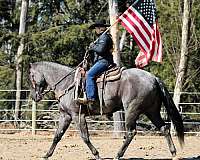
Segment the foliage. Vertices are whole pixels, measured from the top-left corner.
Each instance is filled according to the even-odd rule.
[[[8,90],[10,89],[11,91],[14,87],[15,81],[13,81],[13,80],[15,76],[14,74],[13,76],[13,69],[10,69],[8,65],[7,67],[6,65],[4,66],[0,66],[0,79],[4,79],[0,81],[0,86],[6,86],[6,88],[3,88]],[[5,101],[1,101],[0,104],[0,109],[9,109],[14,108],[14,104],[12,100],[11,102]],[[3,99],[14,99],[14,97],[13,92],[4,91],[6,92],[1,92],[0,94],[0,98]]]

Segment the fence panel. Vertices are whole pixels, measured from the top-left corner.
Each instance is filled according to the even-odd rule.
[[[55,100],[51,99],[52,100],[43,100],[37,104],[33,101],[31,99],[27,99],[28,95],[30,91],[28,90],[22,90],[25,99],[21,99],[22,108],[20,110],[21,114],[21,118],[17,120],[17,123],[20,123],[19,128],[17,128],[13,125],[15,121],[14,118],[14,113],[15,113],[13,104],[15,101],[15,99],[10,99],[0,98],[0,105],[7,103],[12,105],[5,108],[4,106],[0,106],[0,132],[4,132],[6,133],[20,131],[29,131],[33,133],[31,134],[36,134],[36,131],[53,131],[57,128],[58,118],[59,113],[56,107]],[[178,104],[182,109],[181,113],[184,121],[184,125],[186,129],[185,133],[192,134],[200,134],[200,114],[199,110],[200,102],[182,102]],[[104,116],[92,116],[87,118],[88,126],[90,131],[99,133],[106,132],[110,133],[113,132],[113,125],[114,121],[108,119]],[[139,132],[143,133],[150,130],[151,131],[155,129],[149,121],[145,117],[139,118],[138,124],[139,128]],[[170,123],[165,116],[166,116],[165,110],[162,110],[162,117],[165,119],[166,123]],[[68,131],[77,131],[74,124],[72,123]],[[197,112],[188,112],[187,109],[192,107],[196,109]],[[17,90],[0,90],[0,92],[14,92]],[[189,93],[185,92],[182,94],[196,95],[200,95],[200,93]],[[43,109],[43,106],[49,103],[51,107],[49,108]]]

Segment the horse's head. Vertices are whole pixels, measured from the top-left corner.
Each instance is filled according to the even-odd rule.
[[[32,87],[31,91],[31,95],[34,101],[38,102],[39,101],[43,98],[43,94],[44,90],[47,86],[46,80],[45,80],[43,72],[42,74],[39,69],[38,69],[34,66],[32,65],[34,64],[30,64],[30,69],[29,78],[31,82],[31,87]]]

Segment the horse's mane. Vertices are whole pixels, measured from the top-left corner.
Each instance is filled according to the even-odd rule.
[[[73,69],[69,67],[68,66],[53,62],[43,61],[39,61],[41,62],[35,62],[31,64],[32,67],[40,69],[49,69],[59,71],[57,70],[62,71],[70,71]]]

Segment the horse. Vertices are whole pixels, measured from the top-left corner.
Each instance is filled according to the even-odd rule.
[[[172,157],[176,157],[176,149],[171,137],[169,124],[168,126],[162,118],[160,112],[162,103],[164,105],[168,115],[172,122],[176,132],[180,145],[184,146],[184,128],[182,119],[164,83],[159,78],[148,72],[137,68],[132,68],[130,69],[126,69],[122,71],[121,76],[118,80],[107,82],[104,88],[104,93],[103,98],[104,102],[102,110],[103,115],[110,114],[123,109],[125,113],[125,126],[126,128],[125,139],[121,147],[115,157],[115,159],[120,159],[123,155],[137,132],[136,127],[136,122],[140,115],[143,114],[147,116],[150,120],[159,130],[166,139]],[[56,131],[51,145],[48,151],[43,158],[48,159],[53,153],[58,143],[59,142],[69,126],[72,120],[76,123],[81,137],[88,147],[94,156],[96,160],[101,160],[99,153],[90,141],[88,129],[86,120],[86,116],[95,115],[101,115],[101,108],[99,104],[95,104],[95,106],[89,107],[79,104],[74,97],[75,88],[73,84],[75,75],[75,69],[57,63],[41,61],[41,62],[30,63],[29,74],[31,85],[31,95],[33,100],[37,102],[41,100],[48,89],[53,91],[58,99],[58,106],[60,114],[58,127]],[[98,89],[101,87],[97,84]]]

